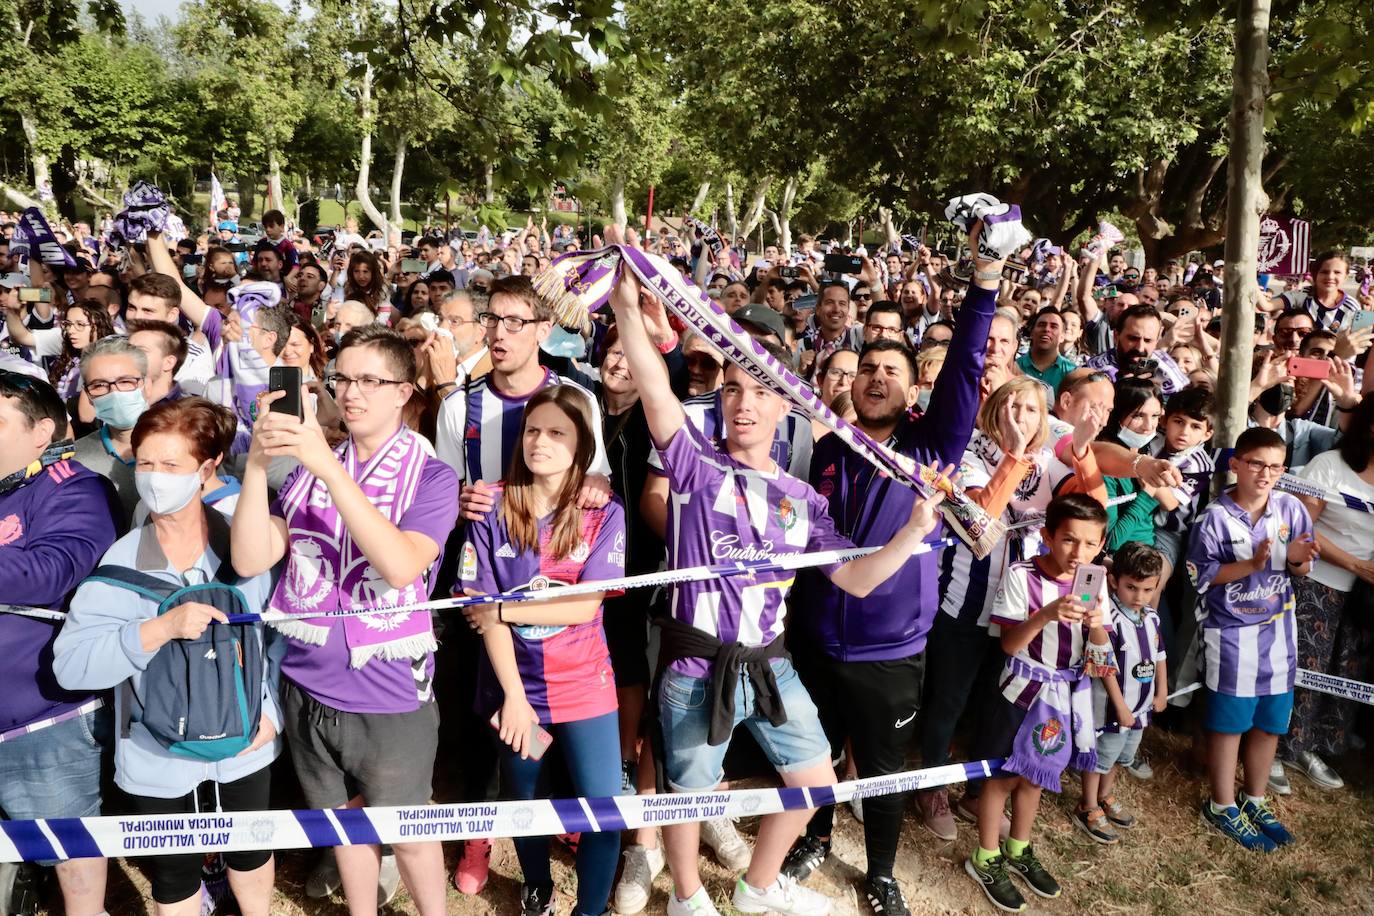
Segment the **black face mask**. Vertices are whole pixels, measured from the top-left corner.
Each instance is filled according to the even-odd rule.
[[[1256,402],[1259,407],[1271,416],[1284,416],[1294,401],[1294,390],[1292,386],[1280,384],[1273,386],[1261,393]]]

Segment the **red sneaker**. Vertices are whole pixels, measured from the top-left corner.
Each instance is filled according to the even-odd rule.
[[[453,882],[458,891],[467,895],[476,895],[483,890],[488,882],[492,845],[490,839],[472,839],[465,842],[462,856],[453,876]]]

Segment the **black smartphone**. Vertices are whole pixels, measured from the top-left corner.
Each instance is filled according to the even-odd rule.
[[[203,259],[203,255],[196,253],[182,255],[182,261],[184,265],[199,265]]]
[[[294,415],[299,419],[303,419],[303,410],[301,398],[301,389],[304,381],[301,367],[275,366],[269,369],[269,392],[284,392],[283,396],[270,404],[270,411]]]
[[[863,267],[862,257],[833,253],[825,255],[824,266],[825,271],[835,274],[848,274],[855,275],[861,272]]]
[[[801,276],[800,268],[795,266],[784,266],[779,268],[779,277],[785,279],[797,279]]]

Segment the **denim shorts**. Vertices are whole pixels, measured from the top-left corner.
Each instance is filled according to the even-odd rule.
[[[713,747],[707,743],[711,714],[708,701],[709,679],[684,675],[669,669],[664,673],[659,690],[659,709],[664,741],[664,763],[667,785],[676,792],[702,792],[712,790],[723,778],[723,762],[730,742]],[[820,724],[817,709],[788,659],[776,659],[771,662],[788,721],[775,727],[757,709],[755,693],[748,677],[740,676],[735,695],[734,726],[744,723],[778,773],[799,771],[830,761],[829,743]]]
[[[0,743],[0,808],[7,819],[17,820],[89,817],[100,814],[102,757],[111,737],[111,710],[106,707],[17,738]],[[39,864],[52,865],[51,860]]]
[[[1113,728],[1102,731],[1097,737],[1096,742],[1097,762],[1095,772],[1104,775],[1117,765],[1126,765],[1133,761],[1139,748],[1143,734],[1143,729],[1129,729],[1122,731]]]
[[[1269,734],[1281,736],[1287,734],[1293,707],[1294,695],[1292,689],[1282,694],[1259,697],[1238,697],[1214,692],[1209,689],[1207,693],[1207,703],[1204,725],[1205,730],[1216,733],[1241,735],[1255,728]]]

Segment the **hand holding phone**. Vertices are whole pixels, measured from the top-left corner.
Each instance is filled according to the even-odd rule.
[[[1367,328],[1374,327],[1374,310],[1366,309],[1362,309],[1353,316],[1351,327],[1352,332],[1359,331]]]
[[[531,722],[528,732],[522,736],[515,733],[507,735],[502,726],[502,710],[498,709],[489,720],[489,724],[497,731],[503,741],[510,745],[512,749],[527,759],[539,761],[553,742],[552,735],[536,722]]]
[[[1323,359],[1296,357],[1290,357],[1287,362],[1287,372],[1290,377],[1297,378],[1326,379],[1330,376],[1331,364],[1329,360]]]
[[[1101,593],[1106,576],[1106,571],[1103,566],[1095,564],[1080,564],[1076,569],[1073,583],[1070,594],[1080,602],[1085,608],[1090,608],[1094,605]]]
[[[271,402],[268,410],[292,415],[303,421],[303,408],[301,396],[303,381],[303,374],[300,367],[274,366],[269,369],[269,381],[268,388],[270,392],[282,391],[283,396]]]

